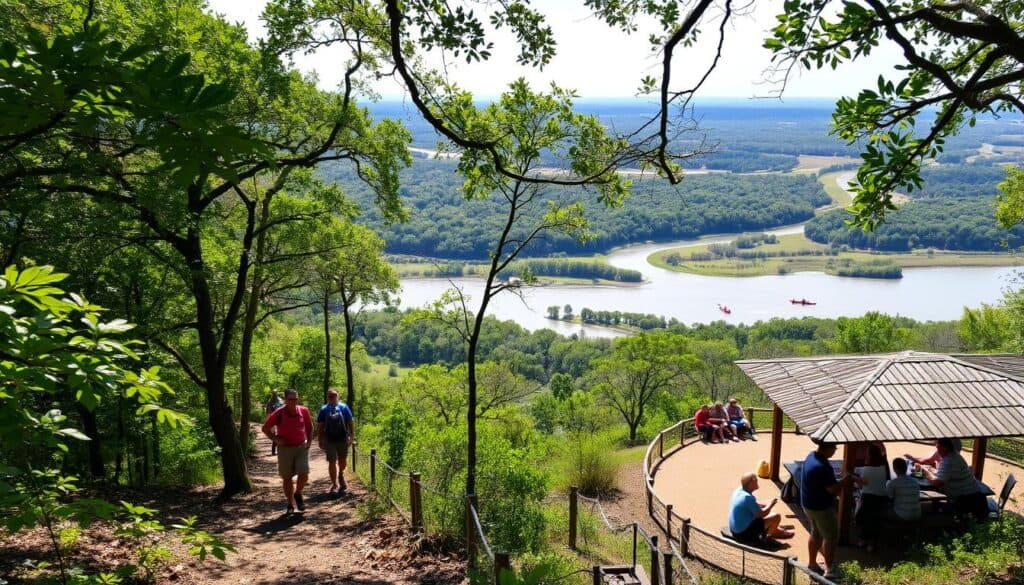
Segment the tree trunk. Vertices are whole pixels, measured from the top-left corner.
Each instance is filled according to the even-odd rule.
[[[323,304],[323,322],[325,345],[325,355],[322,403],[327,404],[327,395],[331,382],[331,338],[329,321],[330,307],[330,287],[326,286],[324,291]]]
[[[350,304],[347,299],[343,299],[343,314],[345,331],[344,352],[344,356],[347,390],[346,399],[346,403],[353,412],[355,411],[355,389],[354,374],[352,360],[352,321],[350,311]]]
[[[124,400],[122,395],[119,395],[116,409],[117,417],[116,454],[115,460],[114,481],[115,485],[120,482],[123,469],[123,459],[125,447],[124,442],[125,438],[124,419],[123,404]]]
[[[160,442],[159,425],[155,411],[150,418],[151,422],[151,428],[153,456],[153,474],[154,478],[159,477],[161,471],[160,448]]]
[[[263,264],[265,249],[265,229],[256,237],[255,255],[253,263],[252,281],[246,304],[240,350],[240,390],[241,412],[239,424],[239,439],[244,455],[249,455],[250,437],[250,429],[249,420],[252,410],[251,373],[251,351],[256,325],[256,318],[263,292]],[[264,226],[269,222],[270,204],[269,194],[263,201],[261,209],[260,226]]]
[[[89,410],[80,403],[76,401],[76,407],[82,420],[83,428],[84,433],[91,439],[87,443],[90,475],[95,479],[102,479],[104,475],[104,463],[102,457],[102,443],[97,424],[97,420],[95,412]]]

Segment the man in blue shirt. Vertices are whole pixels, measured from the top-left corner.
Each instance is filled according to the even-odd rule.
[[[319,447],[325,452],[329,465],[329,472],[331,483],[330,494],[340,493],[347,488],[343,475],[347,462],[347,452],[354,439],[354,426],[352,412],[346,404],[339,402],[338,392],[334,387],[328,390],[327,398],[328,402],[320,408],[317,417],[317,438]]]
[[[756,544],[762,542],[766,537],[782,539],[794,536],[791,531],[780,528],[781,514],[770,512],[777,503],[779,498],[773,498],[769,504],[759,504],[753,494],[759,486],[757,476],[752,473],[742,475],[740,485],[732,495],[729,518],[729,530],[737,541]]]
[[[837,503],[837,497],[845,487],[853,481],[853,476],[844,474],[838,481],[829,459],[836,453],[836,446],[832,443],[822,442],[806,457],[801,470],[800,493],[801,505],[811,524],[811,530],[808,541],[809,560],[808,567],[817,572],[822,572],[822,567],[817,564],[818,551],[821,552],[825,562],[825,577],[831,579],[836,577],[834,561],[835,548],[839,534]]]

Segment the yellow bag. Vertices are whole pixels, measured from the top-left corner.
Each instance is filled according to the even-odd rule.
[[[766,479],[770,477],[770,466],[768,460],[761,460],[757,467],[757,471],[756,472],[757,476],[763,479]]]

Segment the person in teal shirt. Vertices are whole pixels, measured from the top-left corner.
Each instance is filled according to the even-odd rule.
[[[774,498],[767,504],[760,504],[752,493],[758,489],[758,480],[756,474],[748,473],[741,477],[741,484],[732,495],[729,518],[729,530],[737,541],[756,544],[763,542],[767,538],[785,539],[793,537],[793,532],[781,527],[781,514],[771,512],[778,502],[778,498]]]

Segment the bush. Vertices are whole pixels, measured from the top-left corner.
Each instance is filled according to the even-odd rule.
[[[208,428],[192,427],[180,427],[168,430],[161,435],[161,467],[157,479],[160,484],[182,486],[209,485],[221,481],[221,471],[220,460],[215,440]]]
[[[572,439],[571,472],[572,483],[579,488],[584,495],[595,496],[609,493],[615,489],[618,470],[618,465],[609,460],[608,453],[614,449],[609,442],[596,439],[592,436],[578,434]]]

